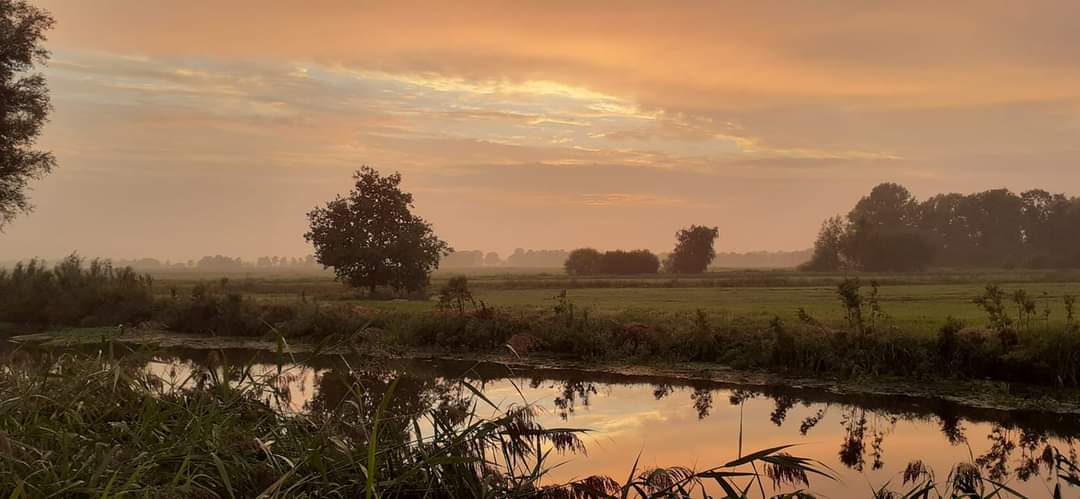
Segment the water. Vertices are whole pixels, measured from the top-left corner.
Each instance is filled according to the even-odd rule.
[[[954,463],[975,462],[990,476],[1031,497],[1051,497],[1054,477],[1038,460],[1047,444],[1074,456],[1080,418],[1039,412],[1012,412],[967,408],[938,400],[898,397],[842,396],[823,391],[738,386],[549,369],[510,369],[502,365],[452,361],[390,361],[359,358],[317,357],[289,363],[279,381],[286,396],[281,410],[299,412],[333,406],[346,396],[343,380],[355,380],[376,392],[384,390],[391,378],[400,378],[395,396],[405,406],[415,408],[434,403],[461,379],[479,387],[488,398],[501,405],[526,402],[543,407],[541,423],[549,427],[591,428],[585,439],[588,454],[558,456],[548,482],[561,482],[598,474],[624,479],[637,458],[641,467],[684,466],[699,469],[720,465],[748,452],[785,444],[798,444],[790,453],[818,460],[836,472],[840,481],[812,480],[811,490],[824,497],[869,497],[872,489],[889,482],[899,486],[903,470],[912,460],[921,460],[932,468],[939,480],[944,480]],[[167,379],[182,381],[193,365],[206,365],[209,353],[178,350],[173,356],[158,358],[147,367]],[[226,353],[226,362],[255,363],[257,371],[276,373],[279,358],[264,353],[234,351]],[[1080,497],[1080,489],[1066,489],[1066,497]]]

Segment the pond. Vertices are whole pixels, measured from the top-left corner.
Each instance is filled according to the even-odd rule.
[[[251,351],[215,352],[176,350],[149,362],[147,368],[173,383],[181,383],[194,366],[242,364],[264,373],[275,373],[282,392],[281,410],[296,412],[319,410],[336,405],[346,396],[348,381],[360,383],[370,390],[385,390],[390,379],[399,378],[394,396],[403,408],[435,403],[450,386],[465,380],[498,405],[530,403],[542,409],[539,421],[547,427],[590,428],[584,439],[588,453],[554,456],[548,482],[561,482],[598,474],[624,479],[638,459],[640,467],[682,466],[699,469],[720,465],[742,454],[780,445],[797,444],[790,453],[818,460],[837,473],[839,481],[813,480],[810,489],[824,497],[872,496],[872,490],[889,483],[898,488],[906,465],[918,459],[933,469],[938,480],[944,480],[956,463],[975,463],[988,476],[1030,497],[1052,497],[1053,475],[1039,460],[1049,444],[1075,459],[1075,438],[1080,431],[1080,416],[1048,413],[973,409],[938,400],[889,396],[843,396],[820,390],[735,386],[715,383],[553,369],[514,369],[498,364],[457,361],[386,360],[352,356],[287,357]],[[1080,497],[1080,489],[1066,489],[1066,497]]]

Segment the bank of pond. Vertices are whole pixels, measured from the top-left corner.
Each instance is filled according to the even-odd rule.
[[[358,355],[293,355],[241,350],[143,350],[113,345],[68,349],[11,348],[0,371],[0,481],[4,493],[20,497],[132,495],[142,497],[483,497],[583,497],[656,496],[770,497],[785,494],[825,497],[883,497],[884,491],[929,493],[928,497],[1035,497],[1074,496],[1076,445],[1080,415],[1048,412],[977,409],[940,400],[892,396],[846,396],[820,390],[738,385],[558,369],[513,368],[500,364],[463,361],[395,360]]]

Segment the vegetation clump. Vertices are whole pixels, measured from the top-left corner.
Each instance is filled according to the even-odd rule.
[[[56,324],[94,326],[134,323],[149,319],[153,312],[152,279],[148,276],[136,273],[129,268],[114,268],[109,262],[95,259],[88,262],[73,254],[50,269],[37,259],[24,264],[18,263],[9,271],[0,268],[0,321],[28,324]]]
[[[647,250],[636,250],[632,251],[616,250],[602,253],[589,247],[573,250],[568,256],[564,266],[568,275],[577,276],[600,275],[623,275],[656,274],[660,267],[660,260],[656,255]]]

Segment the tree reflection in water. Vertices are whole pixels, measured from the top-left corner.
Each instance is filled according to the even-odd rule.
[[[841,404],[839,422],[842,434],[838,456],[841,463],[848,468],[860,472],[866,471],[868,458],[870,470],[880,470],[886,466],[885,454],[887,437],[892,434],[900,421],[923,421],[936,418],[942,435],[951,446],[967,444],[968,439],[962,417],[949,405],[931,415],[907,414]],[[1055,444],[1048,433],[995,423],[987,436],[991,445],[986,452],[973,457],[973,464],[988,478],[995,481],[1005,481],[1012,477],[1025,481],[1044,473],[1051,473],[1056,465],[1053,457],[1059,452],[1071,462],[1075,462],[1077,454],[1072,436],[1054,435]],[[775,405],[768,418],[777,427],[784,426],[792,409],[801,401],[789,393],[769,395],[751,390],[737,389],[730,391],[729,401],[732,406],[739,406],[751,399],[761,396],[769,397]],[[713,408],[714,390],[698,385],[689,389],[690,402],[699,419],[708,418]],[[799,433],[804,436],[824,421],[833,403],[825,403],[812,414],[802,419],[799,426]],[[653,389],[653,395],[656,400],[664,399],[680,389],[670,384],[656,384]],[[803,407],[811,408],[815,405],[801,400]]]
[[[999,411],[971,418],[972,410],[945,403],[906,403],[890,396],[877,399],[845,398],[834,395],[804,396],[804,392],[773,389],[732,389],[706,383],[682,385],[670,381],[650,385],[651,397],[658,401],[683,393],[698,419],[703,420],[715,414],[717,396],[727,396],[730,406],[739,407],[755,399],[767,399],[773,406],[767,411],[769,423],[778,428],[797,424],[798,434],[806,436],[824,424],[840,426],[838,459],[843,466],[860,473],[885,468],[889,439],[901,421],[935,425],[950,446],[971,446],[966,421],[987,421],[993,423],[985,438],[990,446],[971,456],[971,464],[986,480],[1005,481],[1014,478],[1023,481],[1056,473],[1061,460],[1077,461],[1073,435],[1080,430],[1075,421],[1061,418],[1055,424],[1042,424],[1039,416],[1017,416]],[[373,415],[393,380],[398,382],[379,437],[391,441],[403,441],[417,430],[403,423],[433,407],[448,420],[468,414],[469,393],[462,393],[461,374],[482,384],[508,381],[508,371],[477,370],[472,367],[449,376],[446,366],[425,365],[394,369],[366,364],[364,370],[336,364],[311,371],[316,373],[313,394],[304,393],[304,383],[299,378],[284,376],[278,381],[283,398],[294,397],[305,401],[303,410],[326,415],[328,420],[351,421],[350,428],[370,428]],[[641,385],[639,381],[579,373],[558,373],[533,369],[530,373],[510,374],[535,390],[552,390],[554,413],[564,421],[591,407],[607,386]],[[891,460],[920,458],[924,456],[894,456]],[[217,361],[206,357],[203,361],[212,365]],[[917,460],[907,466],[918,470]],[[808,413],[796,411],[797,406],[806,409]],[[793,423],[791,414],[800,414]],[[234,380],[243,373],[233,373]],[[359,441],[367,436],[356,435]]]
[[[562,420],[568,420],[569,417],[574,414],[576,409],[579,405],[584,408],[590,407],[590,397],[598,393],[598,391],[595,383],[576,380],[568,380],[556,383],[560,392],[553,400],[556,412]],[[545,380],[537,379],[530,380],[529,386],[535,389],[540,387],[544,384]]]

